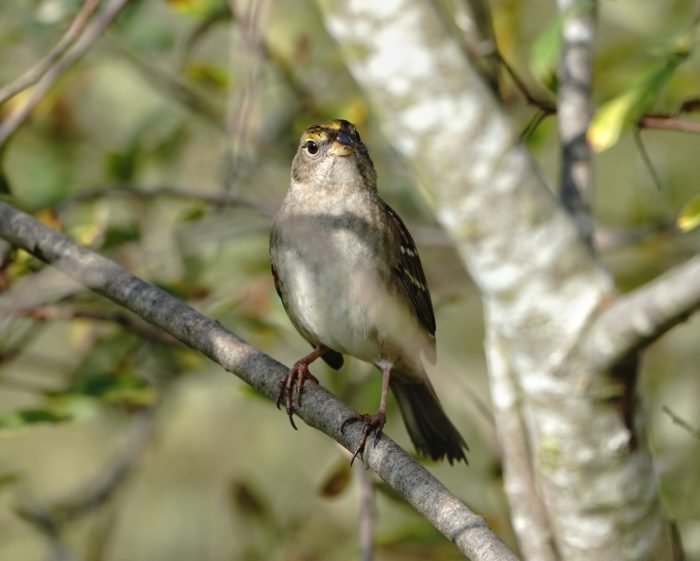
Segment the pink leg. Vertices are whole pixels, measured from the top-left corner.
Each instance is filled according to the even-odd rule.
[[[317,359],[324,355],[329,349],[322,345],[318,345],[312,352],[295,362],[285,377],[281,381],[276,404],[278,408],[284,398],[285,408],[291,424],[295,430],[297,428],[293,420],[293,414],[294,410],[293,403],[294,388],[296,387],[298,405],[301,406],[301,401],[304,381],[308,379],[315,383],[319,382],[309,371],[308,366]]]
[[[348,424],[358,421],[364,422],[358,445],[351,459],[351,466],[358,455],[362,458],[368,436],[374,433],[374,444],[376,445],[382,433],[382,430],[386,420],[386,405],[389,387],[389,383],[391,372],[391,366],[382,369],[383,379],[379,410],[374,415],[366,414],[362,414],[354,415],[345,420],[341,426],[341,432],[343,432]]]

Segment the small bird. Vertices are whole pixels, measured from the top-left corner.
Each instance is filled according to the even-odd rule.
[[[376,365],[382,372],[383,380],[379,408],[376,413],[351,416],[343,423],[341,431],[351,422],[363,422],[361,437],[352,458],[362,457],[368,436],[374,433],[376,445],[385,423],[388,388],[392,389],[410,437],[418,453],[436,459],[447,458],[450,463],[466,459],[467,445],[446,415],[425,371],[422,360],[436,361],[435,321],[430,294],[415,243],[400,217],[378,194],[374,165],[355,126],[346,120],[336,119],[310,127],[303,133],[292,164],[290,188],[274,221],[270,239],[270,259],[276,288],[291,322],[314,349],[296,362],[281,383],[277,404],[284,402],[293,427],[294,389],[300,404],[304,381],[318,382],[307,367],[320,357],[336,370],[342,366],[345,354]]]

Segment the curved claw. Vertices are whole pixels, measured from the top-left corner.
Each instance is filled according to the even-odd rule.
[[[294,407],[293,399],[295,386],[297,391],[297,404],[300,408],[304,384],[307,379],[314,383],[318,383],[317,378],[312,375],[308,368],[308,364],[303,359],[296,362],[281,381],[279,387],[279,391],[276,402],[278,410],[283,400],[285,404],[285,409],[289,419],[290,423],[295,430],[297,429],[293,419]]]
[[[375,415],[363,414],[353,415],[344,421],[341,426],[341,433],[344,433],[346,426],[351,423],[358,421],[364,422],[358,445],[351,459],[351,466],[358,455],[362,461],[368,435],[375,434],[374,445],[376,446],[381,435],[386,419],[384,411],[378,411]]]

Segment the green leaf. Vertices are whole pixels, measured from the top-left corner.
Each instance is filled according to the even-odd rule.
[[[96,374],[82,380],[76,385],[70,388],[68,393],[91,396],[105,402],[113,404],[142,405],[147,405],[153,402],[154,394],[151,388],[141,379],[128,375]]]
[[[552,21],[532,44],[529,55],[529,67],[534,77],[541,83],[553,90],[555,86],[557,64],[560,52],[561,38],[561,32],[563,21],[562,17],[557,17]]]
[[[700,193],[699,193],[693,197],[685,204],[676,221],[676,226],[683,232],[688,232],[696,228],[700,223]]]
[[[211,14],[220,12],[222,8],[222,4],[221,0],[166,0],[167,5],[172,9],[178,12],[185,14],[197,16],[210,16]]]
[[[141,158],[141,146],[137,141],[131,143],[122,151],[115,151],[107,153],[105,157],[105,170],[109,178],[122,183],[127,183],[134,180],[138,169]]]
[[[541,83],[552,90],[556,90],[556,71],[560,55],[562,28],[567,18],[576,17],[581,14],[594,9],[594,3],[590,0],[579,0],[565,13],[554,18],[531,45],[529,56],[529,66],[534,77]]]
[[[681,44],[664,62],[642,74],[629,86],[627,90],[602,105],[592,119],[587,136],[589,142],[596,152],[601,152],[613,146],[618,140],[622,132],[626,126],[637,121],[653,104],[659,92],[668,81],[675,71],[688,57],[690,52],[686,45]]]
[[[7,486],[12,485],[16,483],[21,479],[21,475],[17,472],[7,471],[9,472],[4,472],[0,473],[0,488]]]
[[[16,429],[35,424],[48,423],[53,424],[68,421],[72,417],[62,411],[58,411],[48,408],[31,408],[0,415],[0,430],[11,429]]]
[[[204,62],[194,62],[187,65],[185,69],[185,75],[191,80],[203,86],[218,90],[223,90],[228,86],[229,80],[228,70],[220,65],[214,63]]]

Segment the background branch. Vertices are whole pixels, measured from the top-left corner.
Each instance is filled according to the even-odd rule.
[[[373,480],[364,465],[359,462],[352,467],[357,477],[359,488],[358,531],[358,539],[359,561],[372,561],[374,558],[374,532],[376,525],[375,498],[375,493]]]
[[[110,185],[108,186],[79,193],[62,201],[56,208],[59,213],[78,203],[97,200],[109,196],[127,196],[142,200],[155,199],[161,197],[179,200],[201,202],[217,207],[238,207],[255,210],[264,216],[273,217],[274,209],[269,205],[243,197],[229,194],[209,194],[205,192],[191,192],[175,187],[167,185],[162,185],[151,187],[142,187],[134,185]]]
[[[72,45],[82,32],[88,20],[99,4],[99,0],[85,0],[81,8],[76,15],[69,28],[59,42],[46,56],[33,67],[14,81],[0,89],[0,106],[18,93],[34,84],[61,58],[68,48]]]
[[[596,0],[558,0],[559,16],[562,20],[561,40],[561,51],[558,70],[558,80],[557,121],[562,153],[561,162],[560,196],[565,208],[572,214],[585,241],[592,246],[593,232],[593,223],[590,212],[592,193],[592,152],[585,137],[592,114],[591,89],[596,20]]]
[[[85,286],[127,308],[189,346],[201,352],[269,397],[276,398],[279,384],[288,369],[253,347],[229,331],[163,291],[130,274],[115,263],[72,242],[64,236],[0,201],[0,235],[16,246],[55,266]],[[513,561],[515,557],[494,533],[490,531],[483,518],[473,513],[428,472],[390,439],[384,435],[365,455],[365,463],[411,504],[473,561]],[[342,422],[355,412],[319,385],[311,385],[305,389],[303,402],[297,413],[307,424],[322,431],[349,450],[354,450],[360,435],[360,427],[350,427],[342,434],[340,430]]]
[[[667,130],[700,134],[700,122],[696,121],[690,121],[681,119],[667,115],[647,114],[641,117],[637,124],[639,128],[650,129]]]
[[[86,27],[83,33],[67,51],[41,78],[32,89],[27,99],[13,110],[9,114],[0,125],[0,149],[8,140],[25,121],[47,92],[64,71],[83,56],[101,36],[105,30],[130,0],[112,0]]]
[[[156,329],[149,325],[137,320],[129,314],[120,311],[114,312],[109,312],[89,310],[81,310],[58,306],[40,306],[42,307],[24,308],[9,310],[0,308],[0,310],[35,319],[41,322],[54,321],[70,321],[76,319],[84,319],[93,321],[114,323],[146,340],[156,343],[179,346],[179,342],[160,330]]]
[[[700,429],[694,427],[684,419],[675,414],[669,407],[664,405],[661,410],[668,415],[673,422],[675,424],[683,428],[695,438],[700,440]]]

